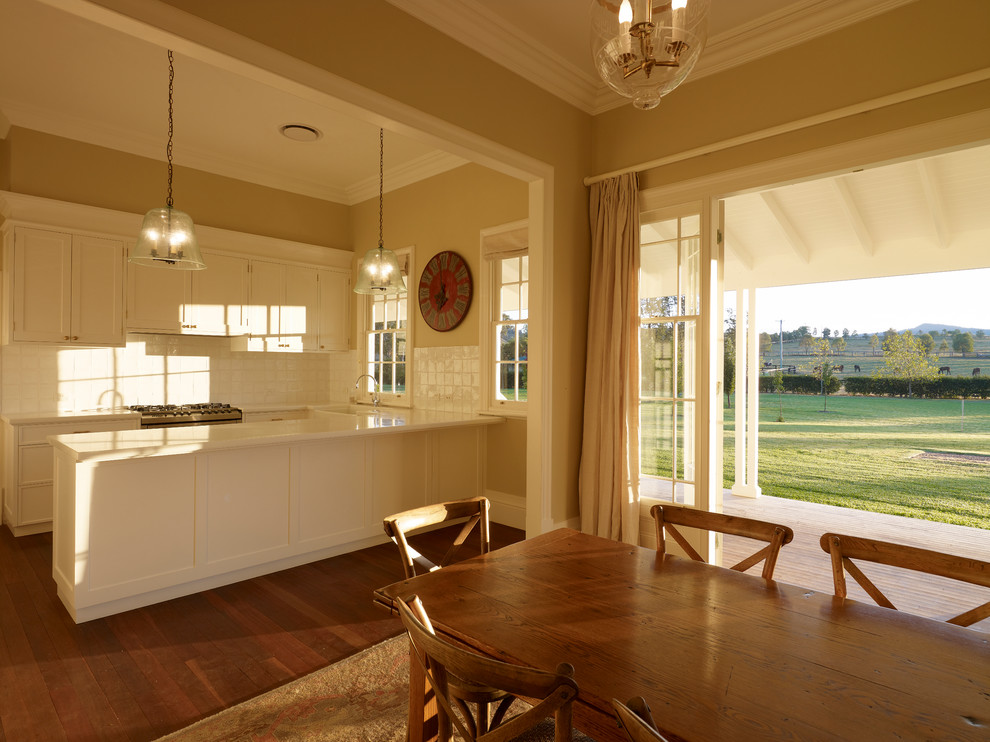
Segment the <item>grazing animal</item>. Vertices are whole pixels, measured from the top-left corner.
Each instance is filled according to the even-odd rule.
[[[972,372],[972,376],[975,377],[979,377],[980,375],[980,368],[974,368]]]
[[[854,371],[857,373],[861,372],[861,367],[858,365],[854,365]]]
[[[941,366],[938,370],[939,375],[940,374],[950,374],[950,367],[948,366]]]
[[[844,365],[838,365],[835,370],[839,373],[843,373],[844,371]]]

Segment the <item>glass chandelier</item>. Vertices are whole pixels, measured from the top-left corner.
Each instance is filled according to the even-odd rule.
[[[354,292],[361,294],[401,294],[406,292],[406,286],[395,253],[384,248],[383,233],[383,129],[380,129],[380,143],[379,214],[379,239],[377,248],[369,249],[362,260]]]
[[[649,110],[659,105],[661,98],[683,82],[695,65],[707,40],[707,20],[710,0],[591,0],[591,41],[594,63],[599,74],[606,84],[621,95],[631,99],[635,108]]]
[[[191,216],[173,208],[172,185],[173,174],[172,153],[173,121],[173,83],[174,77],[173,52],[169,49],[168,128],[168,142],[166,151],[168,164],[168,182],[166,206],[152,209],[145,215],[137,242],[131,253],[129,261],[137,264],[162,267],[180,270],[200,270],[206,268],[199,249]]]

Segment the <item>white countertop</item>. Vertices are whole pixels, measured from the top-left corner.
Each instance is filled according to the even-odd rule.
[[[501,417],[463,413],[383,408],[376,412],[370,407],[355,413],[315,409],[310,419],[215,425],[185,426],[51,436],[48,440],[60,452],[68,453],[77,461],[113,460],[172,455],[264,445],[280,445],[328,438],[395,434],[441,428],[487,425],[503,422]]]
[[[71,411],[56,412],[6,413],[0,415],[0,419],[12,425],[25,424],[49,424],[63,422],[76,422],[90,420],[105,420],[139,418],[141,413],[131,411],[126,408],[105,408],[75,412]]]

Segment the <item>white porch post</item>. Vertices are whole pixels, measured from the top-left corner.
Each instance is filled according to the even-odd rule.
[[[762,494],[758,483],[759,376],[759,348],[756,317],[756,287],[737,291],[736,349],[736,447],[735,480],[732,490],[733,495],[756,498]]]

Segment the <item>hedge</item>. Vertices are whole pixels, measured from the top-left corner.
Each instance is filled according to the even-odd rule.
[[[783,391],[792,393],[811,394],[819,394],[821,390],[821,383],[815,375],[782,375]],[[764,393],[775,391],[772,376],[760,376],[760,391]],[[827,393],[832,394],[838,392],[841,386],[841,382],[838,378],[833,376],[827,384]]]
[[[990,398],[990,377],[955,377],[941,376],[931,380],[913,379],[910,385],[910,396],[908,380],[902,379],[885,379],[869,377],[849,377],[842,380],[832,377],[827,393],[834,394],[843,385],[847,394],[858,395],[913,397],[939,399],[964,397],[985,399]],[[814,375],[783,375],[784,392],[811,394],[820,394],[820,382]],[[773,377],[768,375],[760,376],[760,392],[765,393],[773,392]]]
[[[853,377],[845,379],[845,389],[848,394],[905,397],[909,396],[925,398],[940,399],[965,397],[986,399],[990,397],[990,377],[959,377],[941,376],[931,380],[913,379],[910,385],[910,396],[908,381],[904,379],[883,379],[867,377]]]

